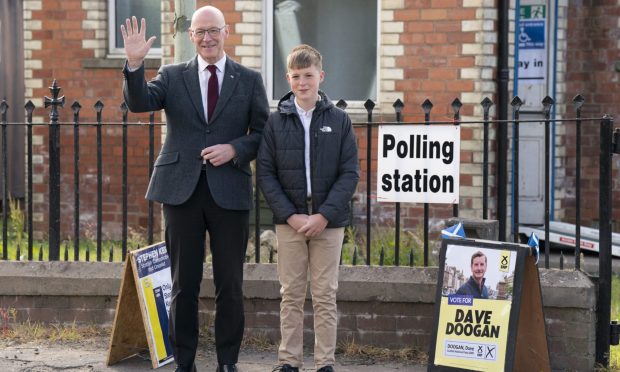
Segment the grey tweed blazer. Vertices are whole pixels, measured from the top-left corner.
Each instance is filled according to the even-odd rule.
[[[146,195],[147,199],[171,205],[178,205],[188,200],[194,190],[200,177],[205,175],[201,168],[200,150],[215,144],[230,144],[235,148],[237,156],[232,162],[216,167],[208,165],[206,173],[209,188],[215,202],[222,208],[236,210],[249,210],[252,205],[252,187],[250,163],[256,156],[265,123],[269,113],[268,101],[260,74],[235,62],[227,56],[222,87],[212,120],[208,124],[205,117],[198,76],[197,57],[187,62],[162,66],[153,80],[145,82],[143,67],[131,73],[125,65],[123,92],[126,103],[132,112],[146,112],[164,109],[166,116],[167,134],[154,168]]]

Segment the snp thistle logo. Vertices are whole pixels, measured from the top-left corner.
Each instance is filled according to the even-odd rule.
[[[500,255],[499,268],[500,271],[507,272],[509,271],[510,261],[510,252],[508,251],[502,251]]]

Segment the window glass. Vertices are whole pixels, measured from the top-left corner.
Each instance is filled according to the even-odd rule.
[[[153,36],[157,36],[152,48],[161,48],[161,2],[150,0],[112,0],[114,4],[115,36],[114,45],[116,49],[123,49],[123,42],[122,35],[120,31],[120,25],[124,23],[126,18],[130,18],[132,16],[136,16],[139,23],[141,18],[145,18],[147,26],[147,38]]]
[[[343,99],[363,101],[376,98],[377,40],[377,0],[273,0],[273,99],[278,99],[290,90],[286,78],[286,57],[294,46],[302,43],[311,45],[319,50],[323,56],[323,69],[326,75],[321,87],[333,100]]]

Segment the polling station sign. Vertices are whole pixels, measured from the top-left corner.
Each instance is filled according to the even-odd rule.
[[[440,253],[440,270],[436,295],[435,320],[428,367],[428,371],[477,371],[550,370],[539,279],[531,249],[523,245],[466,239],[444,239]],[[528,347],[517,347],[516,340],[520,337],[528,337]]]
[[[382,202],[440,203],[451,204],[458,203],[459,197],[460,149],[460,126],[456,125],[379,125],[377,188],[377,201]]]

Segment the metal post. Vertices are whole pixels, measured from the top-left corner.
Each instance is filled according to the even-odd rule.
[[[27,114],[27,178],[28,182],[27,193],[27,222],[28,244],[28,260],[33,260],[33,203],[32,199],[33,193],[33,153],[32,155],[33,147],[33,143],[32,122],[33,112],[35,107],[31,100],[26,103],[25,107]]]
[[[48,260],[57,262],[60,258],[60,135],[58,107],[64,107],[65,96],[58,97],[61,88],[57,85],[57,81],[55,79],[49,88],[52,98],[46,96],[44,100],[46,108],[51,106],[49,132],[49,210],[48,208],[49,227],[48,231],[49,247]]]
[[[400,204],[398,201],[395,205],[395,238],[394,265],[399,267],[400,243]],[[396,121],[401,123],[402,117],[402,111],[404,107],[404,103],[399,99],[394,102],[393,106],[395,110],[396,114]],[[426,238],[425,241],[426,244]]]
[[[149,117],[149,174],[149,180],[152,175],[154,167],[154,130],[155,126],[154,119],[154,112],[150,112]],[[153,244],[154,239],[153,235],[154,215],[154,204],[152,200],[148,200],[148,205],[147,232],[147,240],[149,245]],[[122,260],[125,261],[125,257],[123,254]]]
[[[457,98],[455,98],[452,103],[451,106],[453,110],[454,114],[453,121],[454,121],[454,125],[460,125],[460,110],[462,106],[462,105],[461,101]],[[453,204],[453,217],[458,217],[459,215],[459,206],[460,200],[457,200],[455,204]]]
[[[518,230],[519,224],[519,173],[519,136],[520,138],[519,124],[520,108],[523,103],[517,95],[511,102],[513,109],[514,137],[514,141],[513,141],[515,149],[514,154],[514,172],[512,184],[513,184],[513,208],[514,212],[513,233],[513,241],[518,244],[519,240],[519,234]]]
[[[508,55],[508,43],[509,25],[510,21],[509,16],[509,0],[499,0],[498,7],[498,53],[497,57],[498,65],[497,81],[498,115],[498,120],[507,120],[508,114],[508,84],[509,78]],[[496,183],[498,192],[497,209],[497,218],[499,222],[499,241],[506,241],[507,195],[507,152],[508,148],[507,129],[505,124],[499,123],[497,127],[497,178]]]
[[[79,152],[79,113],[81,109],[81,105],[76,100],[71,107],[72,107],[74,114],[74,261],[79,261],[80,230],[80,189]]]
[[[104,105],[100,100],[95,103],[94,107],[97,115],[96,130],[96,143],[97,165],[97,206],[96,249],[96,260],[100,263],[102,255],[102,223],[103,225],[102,217],[103,179],[102,175],[103,171],[102,166],[102,112]]]
[[[128,162],[127,150],[128,152],[127,143],[128,117],[128,106],[124,101],[120,106],[122,114],[122,233],[122,245],[121,249],[122,253],[121,256],[125,258],[127,251],[128,219],[127,215],[128,213],[128,187],[127,183],[128,179],[128,167],[127,160]],[[114,248],[111,248],[110,253],[112,254]]]
[[[489,114],[490,108],[493,104],[491,100],[486,96],[481,103],[483,110],[484,115],[483,132],[483,201],[483,218],[484,220],[488,219],[488,204],[489,192],[488,188],[489,168]]]
[[[2,227],[3,237],[2,241],[3,245],[3,259],[8,260],[8,181],[8,153],[6,136],[7,138],[7,117],[8,105],[4,99],[0,105],[0,112],[1,132],[0,134],[2,141],[1,145],[2,149],[2,183],[3,187],[2,202]]]
[[[581,149],[581,142],[582,138],[581,127],[582,122],[581,119],[581,109],[585,100],[583,96],[579,95],[574,97],[573,101],[576,111],[576,188],[575,193],[576,191],[575,230],[576,237],[575,248],[575,269],[580,271],[580,255],[581,233],[581,160],[582,156]]]
[[[551,196],[551,187],[550,183],[553,159],[551,159],[551,127],[550,114],[551,108],[554,102],[552,98],[547,95],[543,100],[543,113],[545,117],[545,194],[545,268],[549,268],[550,235],[550,218],[552,205]]]
[[[429,204],[424,202],[424,227],[423,231],[424,239],[424,267],[428,267],[429,245]],[[433,107],[432,103],[428,98],[423,102],[422,106],[425,116],[425,125],[430,125],[430,113]]]
[[[600,158],[599,230],[599,272],[597,310],[596,357],[596,362],[606,367],[609,365],[610,339],[611,295],[611,269],[612,257],[611,253],[612,233],[612,167],[613,145],[612,141],[613,133],[613,119],[606,114],[601,121],[600,138]]]
[[[375,104],[372,100],[368,99],[364,105],[367,111],[367,135],[366,170],[366,252],[367,252],[366,256],[367,260],[365,264],[370,265],[371,261],[371,195],[372,183],[371,179],[372,161],[372,127],[373,115],[372,115]]]
[[[193,57],[195,54],[195,47],[188,36],[188,30],[191,24],[191,17],[196,7],[196,0],[175,0],[175,21],[174,46],[175,50],[174,59],[175,63],[186,61]]]

